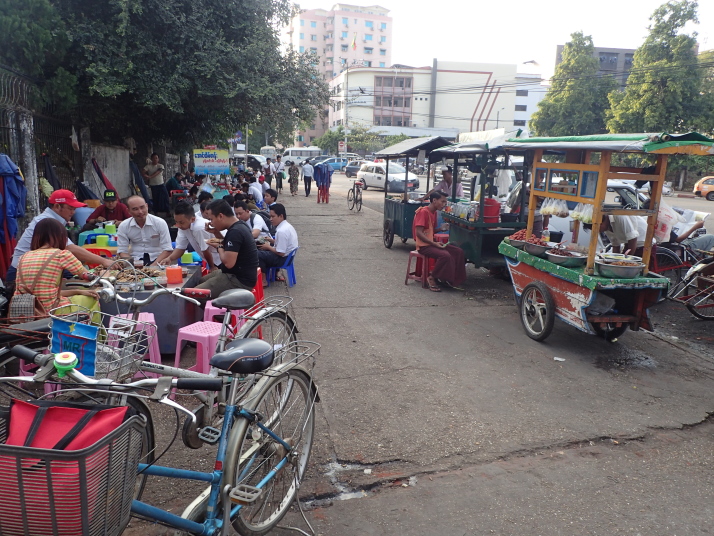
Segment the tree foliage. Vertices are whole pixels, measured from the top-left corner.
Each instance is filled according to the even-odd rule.
[[[338,141],[344,141],[345,137],[344,131],[344,127],[341,125],[333,130],[329,130],[322,136],[314,140],[313,144],[319,147],[327,154],[338,154]]]
[[[593,56],[594,48],[591,36],[584,36],[581,31],[571,34],[571,41],[565,44],[562,54],[562,61],[556,68],[550,89],[538,105],[538,109],[531,118],[529,124],[537,135],[553,136],[584,135],[605,132],[605,111],[608,106],[607,94],[615,88],[615,82],[612,77],[598,75],[599,61]]]
[[[688,35],[681,32],[688,22],[697,22],[697,2],[690,0],[670,0],[656,9],[650,19],[649,33],[644,42],[635,52],[632,67],[624,93],[614,93],[610,95],[611,109],[608,115],[608,128],[613,132],[657,132],[661,131],[684,132],[700,126],[704,104],[701,96],[703,72],[696,55],[696,34]]]

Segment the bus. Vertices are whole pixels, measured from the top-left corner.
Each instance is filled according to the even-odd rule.
[[[309,147],[293,147],[286,149],[283,155],[283,161],[285,162],[289,161],[301,164],[305,160],[314,158],[322,154],[322,149],[316,146],[311,146]]]
[[[274,162],[276,158],[277,152],[275,147],[273,146],[264,146],[260,148],[260,154],[267,159],[268,158],[269,158]]]

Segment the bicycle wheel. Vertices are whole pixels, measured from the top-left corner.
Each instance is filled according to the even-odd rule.
[[[362,191],[361,189],[357,189],[357,193],[356,195],[355,202],[357,209],[357,211],[361,211],[362,205]]]
[[[348,209],[351,210],[354,208],[355,201],[355,197],[354,190],[350,189],[347,196],[347,201]]]
[[[294,323],[291,317],[284,312],[280,311],[275,311],[258,320],[245,335],[244,338],[256,338],[264,340],[272,344],[274,349],[278,350],[291,342],[296,341],[296,331]]]
[[[714,295],[708,291],[711,285],[707,282],[700,283],[699,276],[696,276],[687,282],[687,289],[686,294],[698,295],[699,291],[703,293],[693,298],[684,303],[691,314],[700,319],[709,321],[714,320]]]
[[[226,456],[224,481],[233,487],[239,485],[256,486],[288,455],[288,463],[281,469],[263,486],[261,495],[253,502],[242,507],[232,520],[233,528],[243,536],[259,536],[268,533],[284,516],[295,499],[308,462],[314,435],[314,413],[315,393],[311,378],[304,370],[292,369],[277,377],[269,379],[253,400],[248,402],[248,406],[262,417],[263,424],[293,448],[289,454],[283,446],[255,425],[241,419],[233,429]]]
[[[656,273],[668,278],[670,282],[668,296],[671,296],[672,292],[682,280],[682,260],[673,252],[664,248],[658,248],[655,255],[655,259]]]

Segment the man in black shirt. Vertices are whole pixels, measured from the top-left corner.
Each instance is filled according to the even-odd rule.
[[[208,245],[217,249],[221,260],[220,270],[215,270],[202,278],[196,288],[211,289],[211,298],[216,298],[224,291],[239,288],[252,290],[257,282],[258,254],[254,239],[248,227],[236,218],[232,207],[223,199],[211,201],[205,210],[211,225],[206,229],[214,234],[215,239],[211,239]],[[227,231],[224,237],[220,232]]]

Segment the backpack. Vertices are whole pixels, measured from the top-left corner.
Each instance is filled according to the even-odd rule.
[[[250,217],[250,221],[251,229],[253,228],[255,215],[259,215],[263,219],[267,226],[270,234],[273,235],[275,234],[275,227],[272,225],[269,212],[265,210],[260,210],[258,211],[252,211]]]

